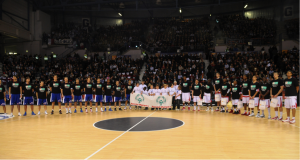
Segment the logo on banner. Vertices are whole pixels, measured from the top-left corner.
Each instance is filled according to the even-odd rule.
[[[166,98],[163,96],[159,96],[156,100],[156,102],[160,104],[161,107],[162,105],[162,104],[166,103]]]
[[[139,94],[134,98],[140,103],[144,101],[144,98],[142,94]]]

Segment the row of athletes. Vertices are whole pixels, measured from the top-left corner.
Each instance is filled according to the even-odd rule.
[[[240,115],[251,116],[255,116],[253,108],[249,108],[249,100],[254,99],[254,106],[257,107],[257,113],[256,117],[261,118],[265,118],[264,111],[265,110],[261,110],[261,114],[260,116],[259,101],[265,101],[268,108],[268,119],[278,120],[284,122],[288,122],[292,124],[295,123],[295,119],[297,104],[297,96],[299,92],[299,84],[297,80],[292,77],[292,71],[286,72],[287,78],[283,80],[279,79],[279,75],[276,71],[273,74],[274,79],[269,83],[264,76],[262,84],[257,82],[257,77],[255,76],[252,77],[252,80],[248,80],[246,75],[243,76],[243,80],[239,84],[235,81],[231,87],[232,99],[232,103],[234,108],[235,114],[241,113],[236,108],[239,100],[243,101],[244,108],[244,112]],[[223,98],[228,98],[227,94],[225,94],[224,90],[226,87],[226,81],[221,79],[219,74],[217,72],[214,83],[215,99],[218,95]],[[274,108],[275,112],[275,117],[271,118],[270,109],[270,102],[272,98],[277,98],[277,106],[278,107]],[[283,110],[282,106],[283,98],[286,100],[284,104],[286,109],[287,114],[287,118],[283,121]],[[219,109],[221,102],[217,100],[217,107],[216,111],[219,111]],[[240,94],[239,99],[237,95],[233,95],[236,89]],[[220,112],[224,112],[224,106],[221,106]],[[292,109],[292,119],[290,119],[290,109]],[[285,97],[281,96],[284,89],[285,91]],[[278,116],[278,109],[280,113],[280,116]],[[237,87],[235,90],[236,85],[241,87]]]
[[[233,103],[234,111],[233,113],[238,114],[239,110],[236,109],[238,100],[243,100],[245,111],[244,115],[254,116],[253,108],[250,115],[250,107],[247,114],[247,106],[250,98],[255,100],[255,106],[259,106],[259,95],[261,96],[261,100],[265,100],[269,107],[270,101],[270,97],[278,99],[278,105],[280,112],[280,118],[278,118],[278,109],[275,107],[275,112],[276,116],[272,119],[277,119],[282,120],[282,91],[285,84],[286,94],[285,106],[287,110],[288,117],[285,121],[289,120],[289,108],[295,109],[297,106],[297,95],[299,88],[297,81],[292,78],[292,72],[290,71],[286,73],[288,77],[284,83],[278,77],[278,73],[274,73],[274,79],[271,83],[271,86],[264,77],[263,84],[258,84],[255,75],[252,80],[253,81],[247,80],[247,76],[243,76],[243,81],[239,84],[236,80],[231,87],[225,80],[220,79],[220,76],[217,72],[217,77],[213,85],[209,79],[205,84],[199,84],[198,80],[196,80],[192,87],[184,76],[184,81],[179,85],[183,86],[179,88],[176,82],[169,87],[166,85],[160,90],[158,85],[154,90],[152,85],[148,92],[145,85],[142,82],[141,86],[137,83],[134,88],[131,82],[125,86],[125,95],[126,99],[125,110],[131,93],[141,93],[150,95],[168,95],[173,96],[173,109],[175,109],[175,104],[179,110],[179,100],[182,96],[183,105],[184,103],[190,111],[190,90],[191,90],[194,103],[194,111],[196,110],[197,100],[203,98],[203,102],[207,104],[211,103],[211,110],[213,111],[211,99],[213,88],[217,97],[218,93],[224,98],[228,98],[229,93],[232,94],[231,97]],[[111,85],[109,79],[106,84],[101,84],[99,79],[97,80],[97,84],[93,85],[88,77],[87,82],[84,86],[80,85],[79,80],[76,80],[76,84],[72,86],[68,83],[68,79],[65,77],[65,82],[62,86],[57,79],[57,76],[54,76],[54,81],[50,85],[52,108],[51,115],[53,112],[55,101],[57,101],[59,105],[59,112],[61,115],[61,98],[66,107],[66,113],[71,113],[70,105],[72,98],[74,98],[75,114],[77,102],[80,102],[81,113],[82,111],[82,97],[84,97],[86,113],[87,111],[87,103],[90,102],[90,108],[92,113],[92,101],[96,101],[96,112],[98,109],[98,102],[100,102],[101,107],[101,111],[107,111],[102,109],[102,102],[109,102],[109,110],[112,111],[110,107],[110,102],[112,102],[112,87],[114,96],[115,108],[116,111],[116,102],[119,102],[119,110],[122,110],[120,106],[121,94],[121,87],[117,81],[115,86]],[[26,116],[27,104],[31,104],[32,113],[34,116],[33,105],[32,91],[29,78],[26,79],[26,83],[21,87],[19,87],[15,77],[13,77],[13,82],[10,83],[9,88],[10,103],[12,106],[11,108],[13,112],[13,105],[17,104],[20,113],[20,102],[19,100],[22,96],[22,88],[24,88],[24,98],[23,103],[25,107],[25,114]],[[35,91],[38,98],[39,111],[41,106],[43,103],[46,110],[47,99],[47,94],[45,93],[46,89],[43,82],[41,82],[40,87]],[[3,106],[5,98],[5,94],[0,94],[0,99]],[[293,110],[293,117],[291,121],[295,121],[296,110]],[[94,100],[92,94],[93,90],[97,93]],[[264,117],[265,114],[259,115],[259,108],[257,117]],[[221,112],[225,112],[224,106],[221,106]],[[217,112],[219,108],[220,102],[217,102]],[[1,85],[1,92],[6,89]],[[81,96],[83,89],[85,95]],[[103,98],[102,91],[104,91],[105,95]],[[269,113],[269,119],[270,117],[270,109],[268,109]],[[185,111],[185,106],[181,109]],[[6,110],[4,106],[4,111],[6,114]],[[200,106],[198,106],[198,110],[200,110]]]

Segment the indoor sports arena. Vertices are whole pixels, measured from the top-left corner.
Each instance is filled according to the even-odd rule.
[[[299,0],[294,0],[0,0],[0,147],[0,159],[80,159],[84,160],[103,159],[183,159],[300,159],[299,88]]]

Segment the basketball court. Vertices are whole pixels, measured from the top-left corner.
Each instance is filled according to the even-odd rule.
[[[299,159],[299,107],[297,110],[296,124],[290,124],[272,120],[265,118],[258,118],[226,113],[214,112],[201,110],[200,112],[186,111],[154,111],[134,110],[91,113],[59,114],[56,106],[55,115],[44,115],[43,111],[41,116],[34,116],[18,117],[16,109],[14,115],[17,117],[0,120],[0,126],[1,130],[0,134],[1,140],[0,159]],[[272,117],[274,116],[274,112],[272,108]],[[50,106],[48,106],[48,112],[50,112]],[[10,112],[10,106],[6,109]],[[21,113],[23,113],[23,107],[21,107]],[[284,118],[287,116],[284,110]]]

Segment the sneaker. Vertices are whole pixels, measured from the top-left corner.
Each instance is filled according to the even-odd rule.
[[[26,111],[23,115],[24,116],[28,115],[27,114]]]
[[[5,112],[4,114],[5,118],[7,115]]]
[[[96,108],[96,112],[98,112],[98,108]]]
[[[227,109],[226,112],[227,113],[229,113]]]
[[[32,115],[36,115],[33,111],[31,114]]]
[[[63,111],[59,110],[59,114],[62,114],[62,112]]]
[[[105,107],[104,112],[106,112],[107,111]]]
[[[195,109],[192,111],[197,111]]]
[[[19,111],[18,116],[21,116],[21,113]]]
[[[185,107],[183,107],[182,110],[185,110]]]
[[[233,113],[233,112],[232,108],[229,113]]]
[[[272,118],[272,120],[278,120],[278,119],[277,115],[276,117]]]
[[[256,116],[254,115],[256,114],[252,113],[248,116],[251,117]]]
[[[190,111],[190,107],[188,107],[188,111]]]
[[[38,115],[40,115],[40,111],[39,110]]]
[[[88,113],[88,111],[89,110],[85,109],[85,112]]]
[[[281,121],[283,120],[283,119],[282,117],[277,120]]]
[[[66,115],[67,114],[70,112],[66,111]]]
[[[226,111],[224,110],[219,111],[223,113]]]
[[[261,116],[258,114],[254,117],[259,118]]]
[[[72,114],[71,110],[69,110],[69,113]]]
[[[124,110],[126,110],[127,109],[125,105]]]
[[[293,124],[297,121],[294,119],[293,119],[288,123]]]
[[[288,118],[285,119],[287,120],[282,120],[282,122],[290,122],[290,119]]]
[[[83,113],[82,107],[80,110],[81,113]]]
[[[218,107],[215,111],[217,112],[218,110],[219,112],[219,108]]]
[[[197,110],[200,111],[200,109]]]
[[[207,108],[206,111],[209,111],[209,108]]]
[[[75,108],[74,113],[77,113],[77,110]]]
[[[151,108],[151,110],[154,110],[154,108]]]
[[[268,116],[268,119],[271,119],[271,116]]]
[[[247,115],[247,112],[244,113],[240,115]]]
[[[93,111],[91,108],[90,110],[91,114]]]
[[[119,110],[122,111],[121,107],[120,106]]]
[[[114,107],[114,111],[117,111],[116,107],[115,109]]]
[[[247,116],[250,116],[250,112],[248,112]],[[253,112],[253,114],[254,114],[254,113]]]
[[[14,117],[13,113],[11,113],[11,117]]]
[[[55,114],[54,113],[53,109],[51,112],[51,115]]]
[[[110,107],[109,110],[109,111],[113,111]]]
[[[260,115],[259,119],[260,118],[265,118],[265,115]]]
[[[102,107],[101,109],[100,109],[102,113],[103,111]]]
[[[128,108],[131,110],[131,107]]]
[[[211,107],[211,111],[214,111],[213,107],[212,109]]]
[[[44,112],[46,116],[48,114],[46,110],[45,112]]]

